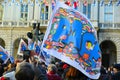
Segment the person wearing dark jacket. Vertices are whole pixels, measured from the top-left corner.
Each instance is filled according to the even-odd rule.
[[[0,59],[0,77],[3,75],[4,71],[3,61],[4,60]]]
[[[112,79],[113,80],[120,80],[120,64],[115,64],[113,67],[114,76],[113,74]]]

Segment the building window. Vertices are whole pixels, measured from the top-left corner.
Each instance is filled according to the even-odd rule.
[[[109,22],[113,22],[113,6],[111,4],[110,6],[107,4],[105,4],[104,13],[104,22],[111,23]]]
[[[41,9],[40,18],[43,20],[48,20],[48,17],[49,7],[47,6],[43,3],[42,5],[41,3]]]
[[[21,15],[20,16],[21,20],[27,21],[28,13],[28,5],[25,5],[21,4]]]
[[[88,18],[90,19],[91,17],[91,4],[85,5],[83,3],[83,15],[84,13],[87,17]]]

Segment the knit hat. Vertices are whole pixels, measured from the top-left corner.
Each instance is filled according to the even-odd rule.
[[[112,66],[114,67],[112,68],[117,68],[115,69],[120,70],[120,64],[116,64]]]

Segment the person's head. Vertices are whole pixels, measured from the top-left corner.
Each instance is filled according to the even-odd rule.
[[[67,69],[69,70],[65,73],[65,78],[67,78],[69,80],[87,80],[88,79],[87,76],[86,76],[81,72],[75,68],[71,66]],[[81,78],[81,76],[82,76],[82,77]]]
[[[27,60],[25,61],[29,62],[30,55],[31,51],[30,50],[26,50],[24,51],[23,52],[23,60]]]
[[[120,71],[120,64],[117,64],[113,65],[113,72],[116,73]]]
[[[26,62],[20,62],[22,63],[18,63],[16,67],[16,71],[15,76],[16,80],[33,80],[34,78],[34,69],[32,65],[30,63]]]
[[[49,64],[48,67],[48,72],[51,72],[56,73],[57,72],[57,68],[56,65],[53,64]]]

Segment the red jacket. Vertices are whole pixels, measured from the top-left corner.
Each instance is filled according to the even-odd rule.
[[[47,73],[48,80],[62,80],[62,78],[60,76],[53,72],[48,72],[50,73]]]

